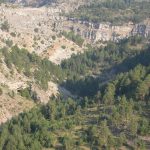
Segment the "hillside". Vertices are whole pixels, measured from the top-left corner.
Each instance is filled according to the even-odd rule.
[[[31,54],[24,50],[19,49],[15,47],[10,50],[6,56],[6,50],[1,50],[6,62],[15,65],[18,71],[20,70],[25,76],[34,78],[36,84],[45,90],[47,89],[49,78],[53,81],[61,83],[78,96],[73,98],[62,98],[62,95],[57,96],[52,96],[50,101],[45,105],[38,105],[38,107],[31,109],[30,112],[24,113],[13,119],[1,126],[0,139],[0,143],[1,149],[10,149],[13,142],[13,149],[26,149],[27,147],[34,150],[47,148],[62,149],[70,150],[74,147],[78,149],[96,149],[103,148],[142,149],[149,149],[149,136],[150,132],[149,127],[150,122],[149,117],[149,66],[150,62],[149,43],[146,47],[147,40],[140,37],[134,37],[130,39],[122,41],[119,44],[111,43],[103,49],[109,54],[102,55],[104,50],[99,51],[100,55],[93,55],[93,51],[88,51],[87,54],[82,54],[72,57],[69,62],[68,59],[60,65],[62,66],[55,66],[47,60],[42,60],[36,55]],[[37,103],[37,98],[33,92],[30,88],[18,90],[22,97],[25,97]],[[63,71],[66,79],[67,86],[63,84],[64,80],[61,80]],[[90,77],[96,70],[97,76],[94,78]],[[34,66],[38,67],[38,76],[36,75],[37,70],[34,70]],[[17,61],[13,60],[13,56],[17,56]],[[111,68],[117,70],[111,74]],[[114,78],[110,78],[108,81],[107,74]],[[101,63],[98,60],[104,57]],[[79,59],[81,61],[83,66],[80,66]],[[73,67],[79,65],[80,69]],[[97,70],[101,66],[101,71]],[[109,61],[108,65],[104,63]],[[94,51],[98,53],[98,49]],[[70,62],[74,61],[74,65]],[[62,73],[58,73],[59,69]],[[36,94],[40,94],[38,90]],[[58,81],[54,79],[57,77]],[[86,55],[88,56],[86,61]],[[20,57],[22,61],[19,61]],[[46,75],[42,75],[43,72]],[[104,83],[105,79],[107,82]]]
[[[148,0],[62,0],[15,0],[11,1],[2,1],[0,5],[0,109],[0,150],[108,150],[150,150],[150,144],[150,65],[150,4]]]
[[[0,66],[0,89],[2,90],[1,99],[1,106],[0,123],[6,121],[15,115],[16,115],[25,110],[29,110],[33,107],[35,102],[38,103],[47,103],[52,95],[56,95],[61,92],[60,91],[58,84],[59,80],[60,80],[59,75],[61,71],[61,69],[54,65],[46,59],[42,59],[35,54],[30,54],[27,50],[23,49],[20,49],[16,46],[11,48],[4,48],[0,50],[0,61],[1,59]],[[57,78],[53,78],[56,74]],[[51,68],[52,71],[48,70]]]
[[[130,1],[124,0],[116,0],[112,1],[108,0],[103,1],[99,0],[97,1],[93,1],[89,6],[88,4],[80,7],[79,8],[76,12],[75,10],[72,14],[69,15],[73,18],[78,18],[85,21],[98,22],[110,22],[113,24],[120,24],[129,22],[138,23],[145,19],[149,17],[149,11],[148,11],[150,7],[149,1],[141,0],[143,1],[129,0]]]
[[[9,3],[13,3],[20,4],[25,6],[40,7],[44,5],[48,5],[54,2],[56,2],[56,0],[19,0],[21,1],[13,0],[1,0],[0,3],[7,3],[5,4]]]
[[[0,86],[0,92],[1,90],[0,99],[0,124],[4,123],[8,120],[9,120],[13,117],[18,115],[20,113],[24,111],[28,111],[32,108],[34,107],[34,103],[33,102],[26,99],[18,95],[4,86]]]

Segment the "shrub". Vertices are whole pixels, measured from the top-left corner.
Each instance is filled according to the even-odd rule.
[[[8,21],[3,21],[5,22],[1,24],[1,30],[6,31],[8,32],[10,27]]]
[[[38,31],[39,31],[37,27],[36,29],[35,27],[34,32],[38,33]]]
[[[84,41],[80,35],[76,35],[72,30],[71,32],[67,32],[69,33],[65,32],[61,33],[68,39],[71,40],[79,46],[82,46],[84,42]]]
[[[8,40],[5,41],[5,42],[8,47],[12,47],[13,43],[13,41],[8,39]]]
[[[55,40],[56,40],[56,36],[52,36],[52,39]]]
[[[13,37],[16,37],[16,33],[12,32],[9,34]]]
[[[62,45],[61,47],[62,49],[66,49],[66,46]]]
[[[71,51],[74,51],[76,49],[72,48],[71,47]]]
[[[3,91],[0,87],[0,97],[3,93]]]

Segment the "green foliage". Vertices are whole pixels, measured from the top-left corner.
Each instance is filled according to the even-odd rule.
[[[44,89],[46,90],[48,87],[48,82],[51,80],[60,81],[63,79],[64,75],[64,74],[60,68],[52,63],[47,59],[42,59],[34,53],[30,54],[27,50],[23,49],[19,49],[17,46],[13,46],[10,52],[8,49],[4,48],[1,50],[3,55],[4,55],[6,64],[10,68],[12,68],[12,65],[15,65],[16,69],[17,67],[18,72],[23,72],[26,76],[30,77],[34,77],[34,78],[39,85]]]
[[[89,51],[85,52],[85,53],[74,56],[73,56],[68,60],[64,60],[61,64],[62,69],[66,71],[68,76],[67,81],[63,84],[66,88],[79,95],[84,96],[90,96],[96,94],[95,91],[97,91],[99,88],[101,86],[106,82],[113,79],[116,75],[122,72],[128,71],[129,69],[133,68],[140,63],[144,64],[145,65],[149,64],[149,54],[147,46],[146,47],[141,49],[135,47],[139,44],[145,43],[146,42],[144,38],[138,37],[131,37],[131,38],[123,40],[118,43],[108,42],[106,47],[96,48],[90,48]],[[133,73],[132,78],[135,78],[135,79],[128,78],[123,80],[125,84],[129,84],[132,80],[137,80],[136,78],[140,78],[139,77],[144,75],[144,71],[141,66],[141,70],[139,69],[134,69],[138,71],[136,72],[138,73]],[[133,42],[135,45],[134,49],[132,46]],[[113,98],[113,94],[111,99],[112,100]],[[114,93],[115,97],[116,93]],[[112,83],[115,84],[117,83]]]
[[[0,90],[0,97],[3,93],[3,91],[1,87]]]
[[[46,59],[42,59],[33,53],[31,54],[25,50],[15,46],[10,49],[5,48],[1,49],[5,62],[10,69],[14,64],[18,71],[22,72],[28,76],[33,77],[38,84],[44,89],[47,89],[48,83],[52,78],[54,81],[66,79],[66,83],[62,83],[71,91],[74,91],[79,97],[74,100],[72,98],[64,99],[60,97],[54,97],[45,105],[40,105],[29,112],[23,113],[0,126],[0,149],[5,150],[13,149],[14,150],[23,150],[27,149],[31,150],[49,148],[57,148],[69,150],[72,149],[80,149],[80,144],[91,149],[120,149],[120,147],[125,146],[131,141],[130,147],[134,149],[144,149],[145,145],[143,141],[140,140],[139,135],[145,136],[150,134],[149,106],[150,92],[150,58],[149,47],[145,49],[135,49],[136,45],[144,42],[144,40],[136,37],[132,37],[127,40],[123,40],[116,44],[111,42],[110,41],[106,47],[98,49],[92,49],[85,53],[74,56],[69,60],[62,63],[61,67],[53,65],[51,62]],[[37,99],[36,95],[30,87],[19,91],[21,95],[29,99]],[[67,78],[63,77],[67,74]]]
[[[0,0],[0,5],[2,3],[6,3],[8,1],[6,0]]]
[[[10,27],[8,21],[4,21],[1,25],[1,30],[6,31],[8,32]]]
[[[66,49],[66,46],[64,45],[61,46],[62,49]]]
[[[31,92],[30,88],[24,88],[26,89],[19,90],[20,95],[23,97],[28,98],[26,99],[31,99]]]
[[[115,93],[115,86],[111,83],[109,84],[108,84],[104,92],[103,99],[104,103],[107,105],[113,104]]]
[[[145,67],[141,65],[137,65],[136,67],[128,72],[119,74],[116,78],[111,84],[115,85],[109,89],[106,88],[103,99],[106,100],[105,95],[110,95],[110,97],[113,97],[113,95],[119,96],[121,96],[125,94],[127,98],[133,98],[138,101],[143,101],[148,104],[149,102],[149,97],[150,93],[149,88],[150,90],[149,83],[149,76],[150,78],[149,71],[149,67]],[[112,90],[115,91],[112,96],[111,93],[113,92],[111,92]],[[110,82],[109,84],[106,86],[109,86]]]
[[[8,40],[5,41],[5,42],[8,47],[12,47],[13,43],[13,41],[8,39]]]
[[[138,126],[138,132],[139,134],[145,136],[143,135],[147,135],[150,134],[150,121],[149,121],[145,118],[141,118],[141,119]]]
[[[35,27],[34,32],[38,33],[39,29],[37,27],[36,29]]]
[[[107,0],[103,1],[95,1],[89,5],[84,6],[80,6],[79,9],[72,13],[68,15],[70,18],[74,17],[85,21],[98,22],[110,22],[115,25],[126,23],[131,21],[135,23],[138,23],[144,20],[149,17],[150,13],[149,14],[150,5],[148,1],[144,1],[124,0]]]
[[[11,32],[10,34],[12,37],[16,37],[16,33],[15,32]]]
[[[63,136],[61,140],[63,141],[61,141],[63,146],[63,149],[65,150],[69,150],[73,148],[74,146],[73,140],[70,136],[66,135],[64,137]]]
[[[9,93],[8,91],[8,95],[12,98],[16,97],[15,96],[15,92],[14,91],[10,91]]]
[[[19,117],[15,118],[14,117],[11,121],[0,127],[0,149],[10,150],[11,149],[29,149],[38,150],[42,149],[42,147],[48,148],[52,147],[57,139],[54,137],[56,136],[54,133],[57,128],[65,128],[65,121],[67,124],[67,118],[65,120],[65,116],[66,117],[71,117],[70,112],[72,105],[73,101],[72,100],[66,101],[60,101],[56,102],[56,100],[50,102],[45,106],[40,106],[39,108],[35,108],[29,112],[19,115]],[[71,141],[69,141],[68,138],[71,140],[71,138],[69,137],[64,137],[62,142],[64,146],[67,150],[70,148]],[[63,108],[67,109],[66,110],[66,115],[63,117],[59,115],[61,114]],[[72,110],[74,114],[76,110]],[[77,105],[75,102],[75,106]]]
[[[63,32],[62,35],[66,37],[68,39],[72,41],[81,47],[82,47],[84,40],[85,39],[82,39],[79,35],[75,35],[73,31],[70,32],[66,33],[68,32]]]
[[[56,36],[52,36],[52,39],[55,40],[56,40]]]
[[[109,149],[113,148],[118,149],[124,145],[125,146],[129,140],[133,143],[132,147],[139,147],[141,148],[145,146],[143,142],[139,140],[137,135],[145,135],[150,132],[149,125],[149,120],[145,117],[141,116],[135,107],[136,102],[127,99],[124,95],[123,97],[118,98],[116,103],[109,106],[105,105],[101,105],[97,107],[96,111],[92,111],[95,110],[95,106],[98,103],[89,104],[88,109],[86,104],[83,107],[83,101],[88,101],[81,99],[82,100],[62,99],[59,96],[57,99],[53,98],[48,104],[33,108],[30,112],[21,114],[17,117],[0,126],[0,149],[10,150],[11,148],[16,149],[34,149],[52,148],[56,149],[56,145],[62,144],[59,148],[69,150],[73,148],[80,149],[80,144],[88,147],[92,149],[100,149],[104,148]],[[78,131],[78,127],[83,127],[81,128]]]

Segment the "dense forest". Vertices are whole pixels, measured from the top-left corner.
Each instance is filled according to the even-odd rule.
[[[109,149],[113,147],[117,149],[124,146],[133,148],[141,150],[146,148],[145,144],[139,136],[144,136],[148,135],[150,131],[149,126],[149,122],[147,117],[142,115],[148,108],[143,105],[140,105],[132,100],[127,99],[123,96],[113,104],[110,105],[102,104],[97,105],[97,102],[90,102],[86,99],[75,101],[71,99],[63,100],[59,98],[51,100],[46,106],[40,106],[31,110],[30,112],[19,115],[19,117],[13,119],[7,123],[1,126],[0,139],[0,148],[4,150],[23,150],[28,149],[35,150],[39,150],[43,148],[66,149],[66,150],[75,149],[81,149],[81,147],[89,147],[92,149]],[[130,143],[131,140],[134,143]]]
[[[80,149],[89,148],[92,150],[108,149],[113,148],[117,149],[122,148],[141,150],[148,149],[150,144],[143,139],[150,135],[150,122],[149,118],[150,112],[149,108],[150,90],[150,49],[146,39],[138,36],[123,40],[118,43],[108,42],[106,47],[95,48],[89,47],[89,50],[85,53],[73,56],[68,60],[63,61],[60,66],[53,65],[49,60],[39,58],[35,53],[31,54],[26,51],[15,46],[10,49],[2,48],[1,52],[8,67],[11,69],[12,65],[15,65],[18,71],[23,73],[29,77],[34,77],[39,85],[45,89],[48,86],[45,86],[50,79],[56,81],[78,96],[77,98],[71,99],[73,98],[64,99],[62,95],[56,97],[52,97],[48,104],[44,105],[39,104],[29,112],[23,113],[4,124],[1,125],[0,130],[0,149],[5,150],[37,150],[50,148],[63,150]],[[52,79],[54,74],[56,79]],[[38,77],[36,76],[36,72],[38,72]]]
[[[139,56],[145,51],[149,49],[149,46],[145,43],[147,43],[147,40],[139,36],[135,36],[137,37],[132,37],[128,39],[123,40],[118,43],[108,42],[106,47],[104,47],[92,49],[82,54],[76,56],[72,56],[72,58],[66,61],[63,61],[61,65],[62,69],[64,69],[67,73],[67,78],[68,80],[64,83],[62,83],[63,85],[64,86],[70,90],[78,95],[84,96],[91,95],[93,96],[98,89],[100,85],[99,84],[100,82],[102,86],[106,82],[113,79],[116,75],[122,72],[127,71],[133,67],[136,62],[137,64],[139,60],[138,55]],[[136,61],[136,57],[137,55],[137,60]],[[140,60],[141,62],[143,59]]]
[[[134,23],[138,23],[144,20],[150,16],[150,12],[149,11],[150,7],[150,3],[147,1],[126,0],[111,0],[101,1],[97,0],[99,1],[95,1],[91,4],[92,5],[82,6],[76,11],[66,16],[72,17],[70,18],[74,17],[85,21],[98,22],[110,22],[115,25],[120,25],[131,21]]]

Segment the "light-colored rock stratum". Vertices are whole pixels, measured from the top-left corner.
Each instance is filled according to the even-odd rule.
[[[61,3],[60,1],[54,5],[47,7],[34,8],[30,7],[21,7],[17,5],[7,5],[9,6],[1,5],[0,8],[0,27],[4,26],[2,25],[8,26],[8,30],[0,28],[0,48],[6,45],[10,46],[11,43],[16,44],[20,47],[25,48],[31,52],[35,51],[38,55],[42,56],[47,57],[53,62],[59,65],[61,61],[65,59],[70,58],[72,54],[76,54],[81,51],[81,48],[74,43],[64,38],[60,37],[61,32],[64,31],[68,32],[72,31],[76,34],[80,35],[84,40],[85,38],[85,43],[93,43],[112,40],[113,41],[117,41],[124,38],[138,34],[146,37],[150,36],[150,21],[149,19],[139,24],[134,25],[134,24],[130,22],[120,26],[114,26],[109,23],[95,23],[87,22],[82,20],[78,20],[75,18],[68,18],[63,15],[65,11],[71,11],[70,8],[71,3],[73,7],[72,11],[77,7],[84,4],[86,0],[84,0],[79,3],[75,4],[75,1],[70,2],[66,3],[66,1]],[[62,46],[66,46],[66,49],[62,50]],[[74,49],[74,51],[71,50]]]
[[[0,29],[0,47],[7,46],[8,46],[8,41],[18,45],[20,47],[25,48],[31,52],[35,51],[38,55],[43,56],[45,56],[46,51],[51,54],[46,56],[46,57],[50,56],[50,60],[55,63],[58,64],[63,60],[67,58],[71,57],[72,54],[75,54],[81,50],[81,48],[74,43],[58,36],[59,33],[55,30],[60,28],[59,27],[61,20],[63,20],[63,17],[59,16],[61,9],[53,7],[46,8],[46,7],[37,8],[21,7],[7,7],[2,5],[1,7],[0,5],[0,26],[7,22],[8,26],[8,30],[4,30]],[[61,46],[65,46],[67,48],[63,51],[61,50]],[[73,52],[71,49],[72,47],[74,50]]]

